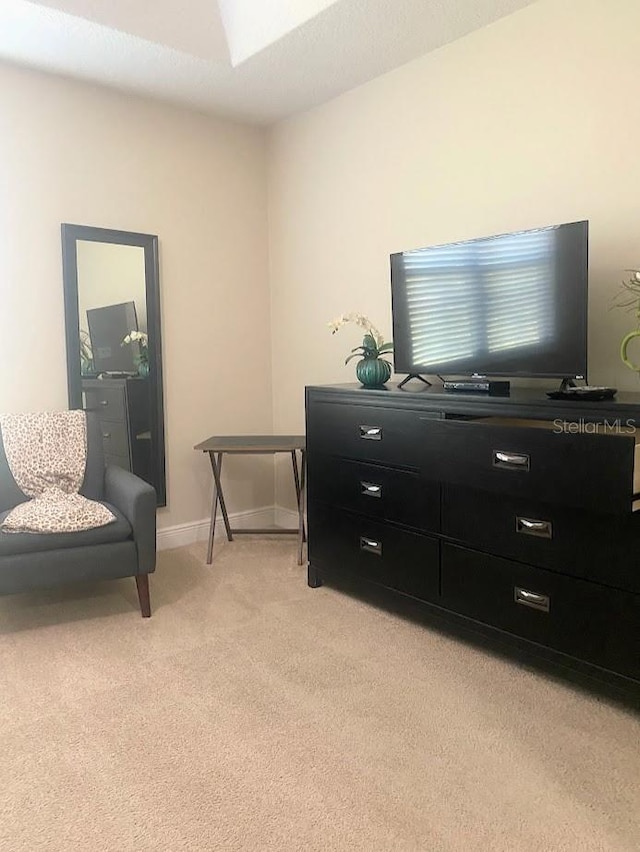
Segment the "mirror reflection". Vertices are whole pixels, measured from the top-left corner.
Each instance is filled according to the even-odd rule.
[[[143,247],[103,243],[78,240],[76,244],[77,264],[81,371],[83,376],[148,375],[147,345],[148,341],[145,284],[145,266]]]
[[[99,412],[106,463],[123,467],[154,485],[158,494],[159,505],[165,505],[164,462],[161,373],[160,358],[156,237],[63,224],[63,246],[70,405]]]

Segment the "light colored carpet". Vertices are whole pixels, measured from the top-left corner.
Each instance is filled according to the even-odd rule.
[[[139,618],[133,580],[0,599],[0,849],[15,852],[39,850],[127,852],[131,850],[435,850],[636,850],[640,849],[640,719],[630,710],[329,588],[307,589],[304,570],[295,564],[295,543],[285,537],[220,543],[213,567],[204,565],[204,545],[160,554],[158,570],[151,581],[153,618]]]

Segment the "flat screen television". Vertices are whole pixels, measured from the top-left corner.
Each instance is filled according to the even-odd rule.
[[[125,336],[138,328],[136,309],[133,301],[86,310],[95,372],[99,374],[104,373],[129,373],[134,376],[137,370],[135,359],[138,344],[121,345]]]
[[[413,375],[587,378],[588,221],[580,221],[391,254],[391,275],[395,372]]]

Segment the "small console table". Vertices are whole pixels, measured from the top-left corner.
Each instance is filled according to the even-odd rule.
[[[294,534],[298,536],[298,564],[303,565],[303,544],[306,539],[304,524],[304,495],[306,464],[306,436],[258,435],[235,435],[233,436],[213,436],[195,446],[195,449],[209,454],[214,480],[214,491],[212,503],[207,559],[207,564],[211,564],[218,504],[220,505],[228,540],[233,541],[233,534]],[[221,484],[222,461],[224,454],[238,454],[269,455],[283,452],[290,453],[291,457],[298,513],[298,526],[294,528],[263,528],[239,529],[231,527]],[[300,465],[297,455],[300,451]]]

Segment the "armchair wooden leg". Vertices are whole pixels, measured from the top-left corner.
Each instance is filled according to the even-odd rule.
[[[151,617],[150,599],[148,574],[135,575],[140,607],[142,617]]]

